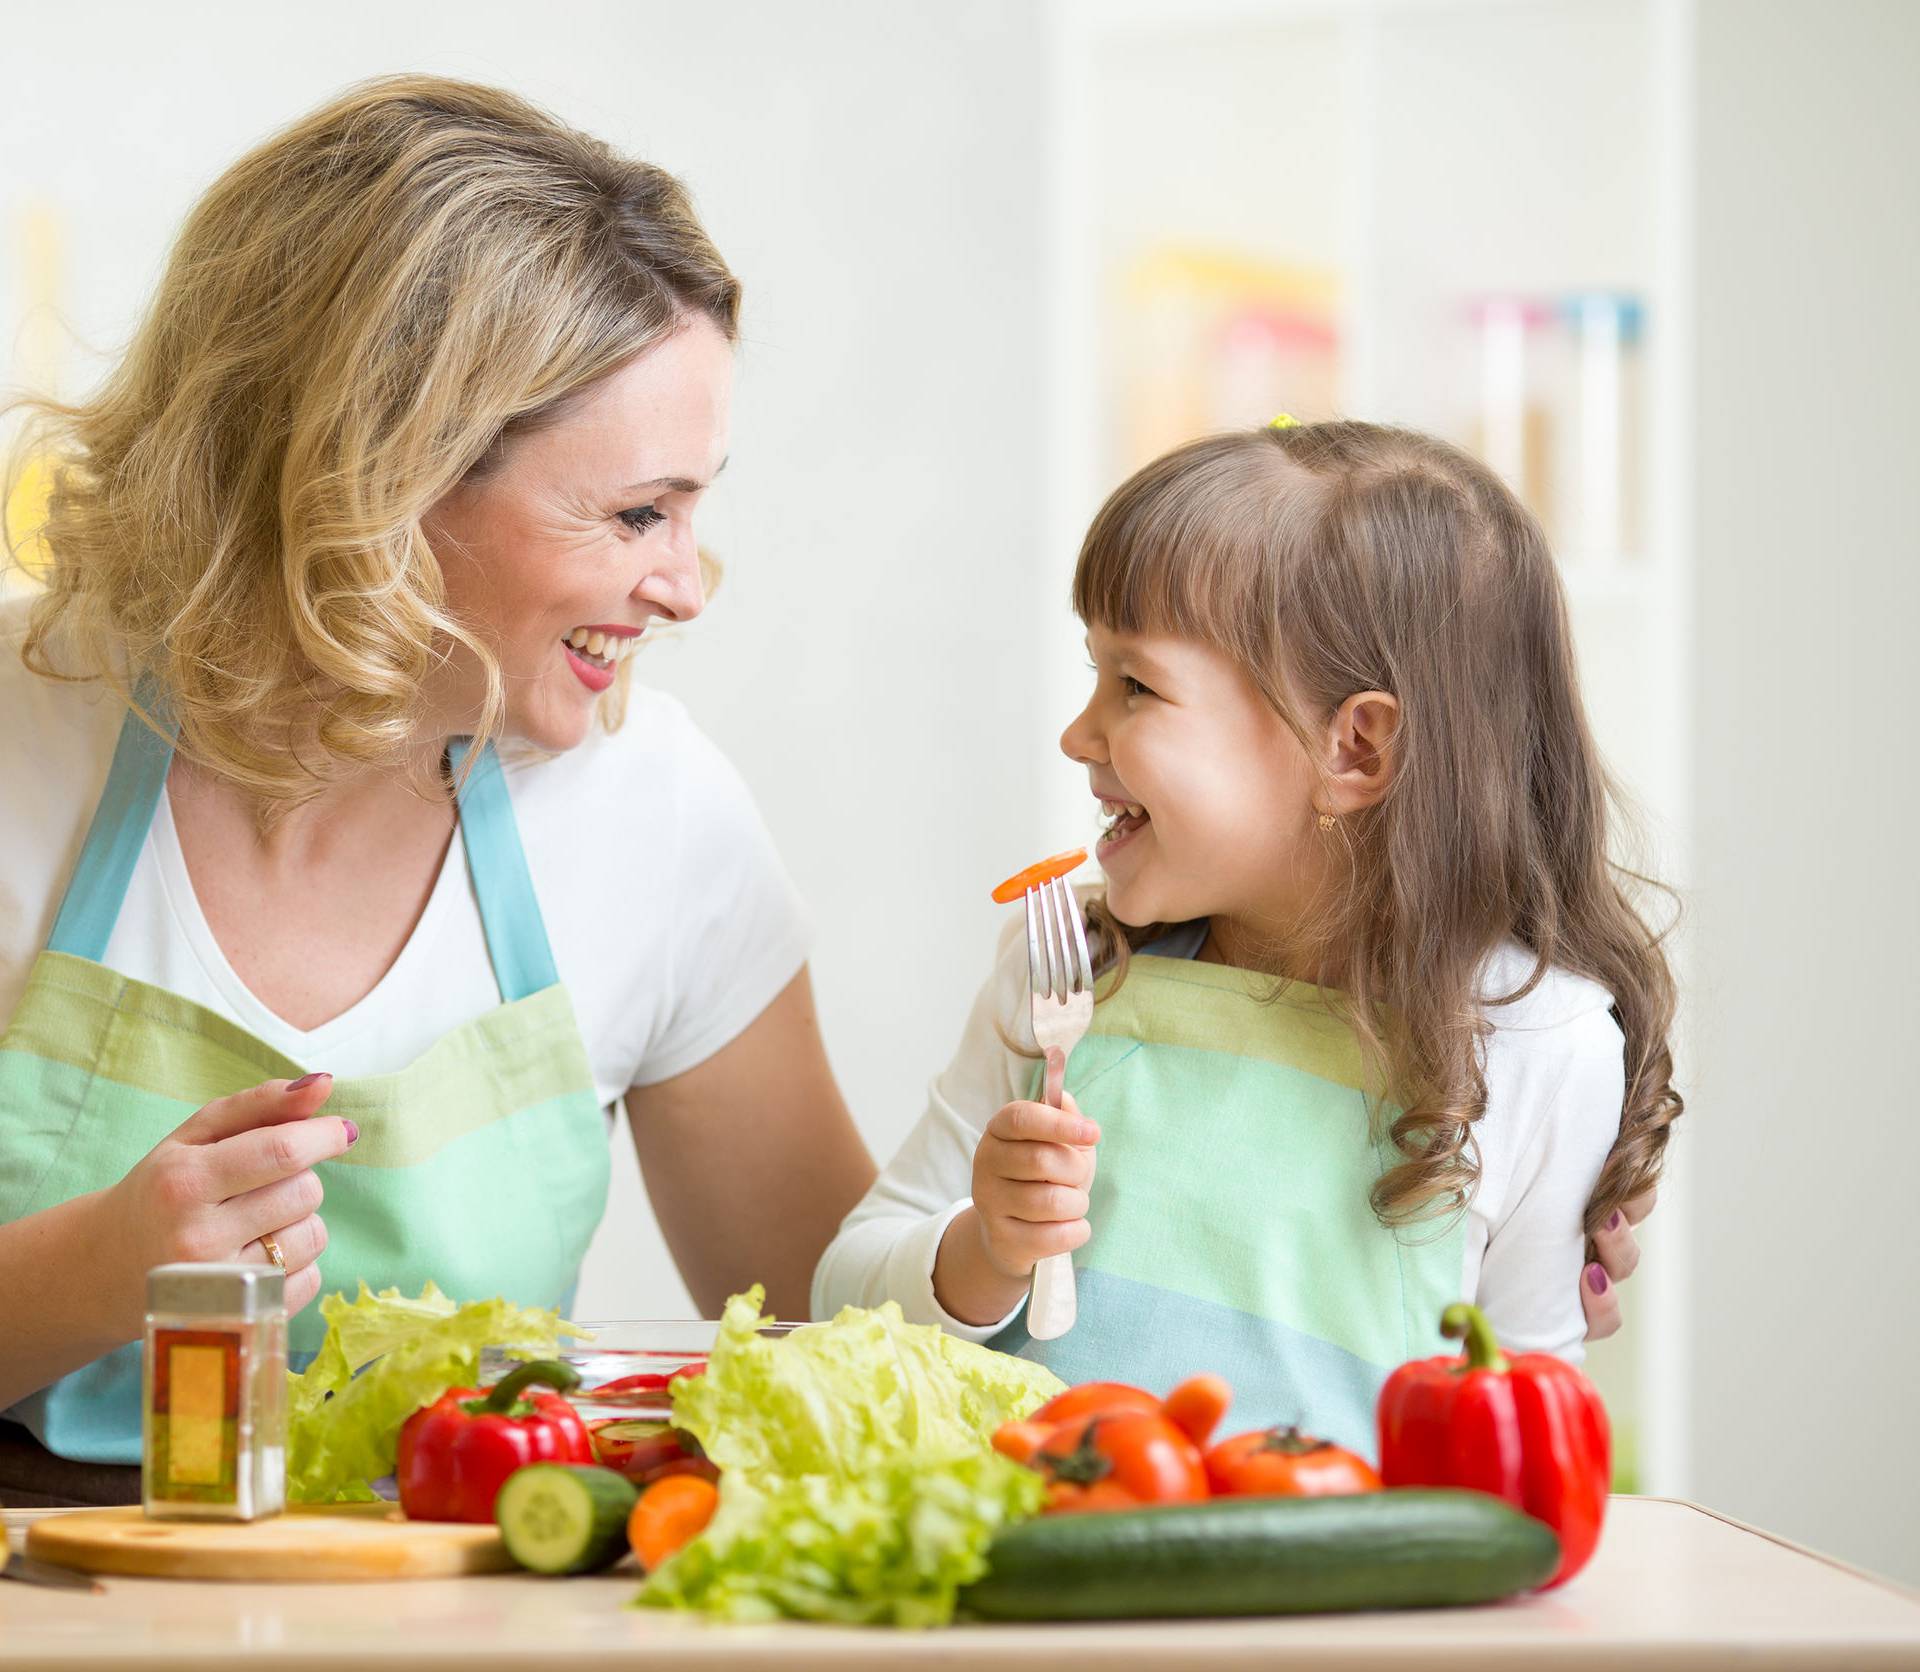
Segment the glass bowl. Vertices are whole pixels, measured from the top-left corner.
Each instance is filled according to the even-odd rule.
[[[592,1339],[567,1341],[556,1353],[536,1353],[504,1345],[483,1348],[478,1367],[480,1385],[490,1386],[530,1356],[557,1359],[577,1371],[582,1382],[567,1398],[589,1423],[617,1419],[666,1420],[670,1409],[669,1379],[677,1373],[704,1367],[718,1333],[718,1323],[710,1320],[580,1322],[577,1327],[592,1334]],[[776,1339],[801,1326],[778,1322],[760,1329],[760,1335]]]

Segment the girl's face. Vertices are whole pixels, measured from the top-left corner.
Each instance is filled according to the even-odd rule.
[[[451,610],[494,648],[505,680],[507,734],[551,751],[570,749],[584,739],[598,698],[654,618],[687,622],[705,607],[693,526],[693,511],[726,456],[732,369],[732,348],[713,323],[698,317],[606,379],[560,420],[511,443],[499,467],[443,497],[423,523],[443,571]],[[461,648],[450,662],[434,699],[455,731],[479,715],[485,688],[476,660]]]
[[[1086,639],[1097,677],[1093,696],[1060,739],[1065,754],[1087,767],[1091,790],[1112,820],[1096,851],[1108,881],[1107,904],[1120,921],[1132,925],[1210,918],[1223,951],[1235,937],[1283,935],[1299,925],[1321,885],[1324,843],[1317,842],[1315,797],[1323,782],[1296,736],[1232,659],[1200,642],[1163,635],[1123,636],[1094,625]]]

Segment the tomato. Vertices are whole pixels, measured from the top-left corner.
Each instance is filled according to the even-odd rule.
[[[1201,1451],[1188,1436],[1158,1412],[1123,1410],[1060,1423],[1029,1462],[1049,1477],[1048,1513],[1063,1513],[1135,1508],[1149,1504],[1199,1501],[1210,1495]]]
[[[1381,1490],[1382,1482],[1374,1468],[1357,1454],[1300,1432],[1296,1426],[1245,1433],[1226,1439],[1206,1454],[1206,1472],[1215,1493],[1224,1495],[1324,1496]]]
[[[708,1461],[692,1436],[666,1422],[641,1420],[613,1419],[592,1424],[591,1435],[596,1460],[602,1465],[641,1485],[674,1475],[691,1474],[717,1479],[718,1470]]]
[[[1080,1417],[1130,1410],[1160,1413],[1162,1402],[1143,1389],[1115,1382],[1090,1382],[1067,1389],[1034,1411],[1027,1420],[1035,1423],[1055,1425]]]
[[[698,1376],[704,1372],[705,1364],[701,1362],[682,1366],[670,1373],[636,1373],[601,1384],[588,1391],[591,1397],[596,1399],[615,1394],[663,1393],[669,1389],[674,1381],[687,1377]]]
[[[1027,867],[994,888],[990,896],[995,903],[1006,904],[1019,899],[1031,890],[1050,880],[1067,874],[1086,861],[1087,853],[1084,848],[1076,848],[1050,857]]]

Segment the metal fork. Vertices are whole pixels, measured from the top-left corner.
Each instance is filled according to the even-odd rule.
[[[1089,1029],[1093,1010],[1093,976],[1082,914],[1065,878],[1055,878],[1025,893],[1031,992],[1031,1023],[1035,1044],[1045,1053],[1044,1100],[1050,1107],[1061,1108],[1067,1057]],[[1027,1314],[1027,1331],[1034,1340],[1050,1340],[1065,1334],[1076,1322],[1077,1302],[1071,1255],[1063,1253],[1043,1258],[1035,1265]]]

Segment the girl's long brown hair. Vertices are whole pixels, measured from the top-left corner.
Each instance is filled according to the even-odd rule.
[[[1350,694],[1381,689],[1400,700],[1390,790],[1374,808],[1339,821],[1346,884],[1305,938],[1396,1109],[1387,1132],[1402,1159],[1377,1180],[1371,1202],[1382,1222],[1396,1225],[1460,1210],[1479,1179],[1473,1126],[1487,1105],[1483,1050],[1491,1010],[1525,996],[1555,964],[1604,986],[1625,1039],[1626,1092],[1618,1137],[1586,1210],[1588,1233],[1658,1180],[1671,1125],[1681,1112],[1669,1042],[1677,995],[1661,942],[1632,899],[1650,880],[1613,862],[1608,847],[1609,808],[1619,797],[1601,762],[1580,700],[1565,596],[1541,527],[1490,469],[1455,447],[1411,431],[1346,421],[1205,437],[1145,466],[1107,500],[1086,538],[1075,573],[1074,604],[1082,619],[1120,633],[1165,633],[1209,643],[1238,662],[1317,759],[1325,723]],[[1487,994],[1480,987],[1488,955],[1510,938],[1533,951],[1534,969],[1512,994]],[[1123,976],[1128,951],[1157,929],[1120,926],[1100,901],[1093,912]]]

